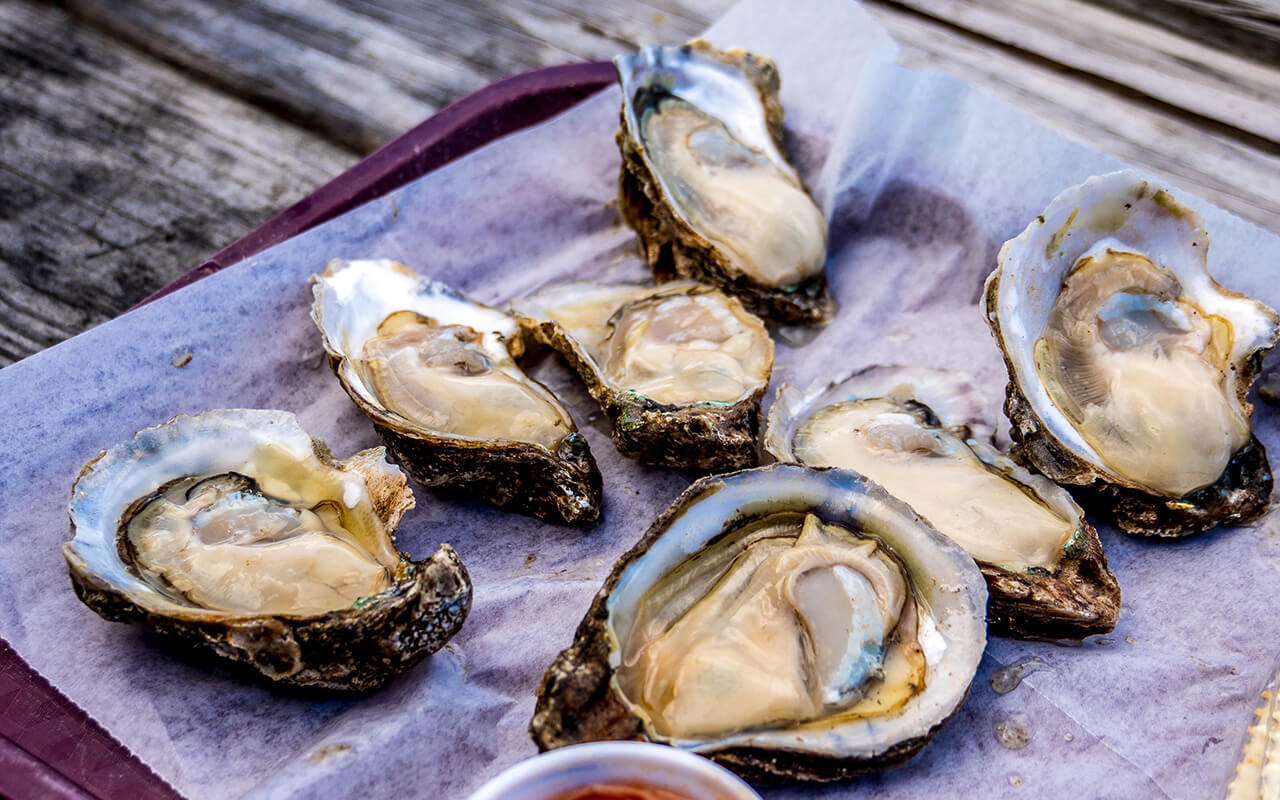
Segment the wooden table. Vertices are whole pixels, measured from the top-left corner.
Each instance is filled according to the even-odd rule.
[[[731,0],[609,0],[435,0],[428,4],[398,0],[239,0],[64,0],[57,7],[30,0],[0,1],[0,366],[22,358],[120,313],[442,106],[496,79],[546,65],[608,57],[650,41],[676,43],[692,37],[733,4]],[[901,43],[903,64],[954,75],[991,90],[1078,140],[1152,171],[1273,231],[1280,232],[1280,3],[1275,0],[904,0],[869,0],[868,7]]]

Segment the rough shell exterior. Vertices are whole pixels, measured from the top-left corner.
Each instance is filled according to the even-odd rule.
[[[578,628],[572,646],[561,652],[550,666],[538,685],[536,710],[529,731],[540,751],[598,740],[649,740],[643,721],[622,698],[612,681],[611,650],[615,645],[607,604],[628,566],[645,555],[663,535],[713,483],[747,474],[802,469],[815,473],[845,474],[870,487],[869,492],[906,509],[879,487],[852,472],[779,464],[727,475],[706,477],[694,483],[663,512],[636,544],[617,561]],[[892,745],[870,758],[863,754],[855,758],[814,752],[803,749],[732,745],[700,753],[753,782],[768,783],[786,780],[835,781],[898,766],[914,756],[962,706],[970,687],[966,680],[949,714],[923,730]],[[905,509],[915,523],[927,527],[916,514]],[[963,594],[963,586],[956,585],[954,592]],[[728,528],[734,521],[724,520]]]
[[[1034,639],[1077,639],[1114,630],[1121,603],[1121,591],[1114,574],[1110,571],[1097,532],[1081,515],[1075,537],[1052,574],[1040,568],[1017,573],[993,563],[977,562],[989,589],[987,620],[990,635]],[[981,402],[971,378],[958,372],[911,367],[873,366],[826,386],[816,385],[803,393],[783,384],[769,413],[766,447],[778,461],[795,461],[790,442],[797,425],[821,407],[855,396],[873,397],[885,387],[904,382],[915,383],[915,398],[927,397],[936,404],[949,403],[944,415],[935,415],[932,405],[923,407],[954,435],[967,439],[971,430],[995,432],[988,404]],[[956,425],[957,413],[964,423]]]
[[[341,358],[330,357],[330,364],[354,403],[369,417],[393,460],[422,485],[477,498],[502,510],[518,512],[547,521],[586,525],[598,519],[602,498],[602,479],[584,436],[576,431],[566,436],[555,451],[521,442],[490,442],[430,435],[425,431],[397,423],[395,419],[349,388],[340,373]]]
[[[761,400],[768,384],[767,378],[752,394],[733,404],[702,403],[684,406],[662,404],[634,391],[618,391],[608,386],[596,372],[588,356],[558,322],[521,318],[521,325],[537,341],[558,351],[577,372],[611,423],[613,441],[622,454],[646,464],[674,468],[689,468],[719,472],[754,466],[758,463],[757,441],[759,433]]]
[[[370,394],[352,385],[353,372],[334,321],[325,319],[325,293],[334,294],[327,280],[346,269],[364,269],[386,296],[377,307],[363,309],[362,314],[378,320],[399,309],[432,311],[420,302],[423,297],[436,297],[449,304],[471,308],[504,321],[503,345],[514,359],[522,354],[525,347],[514,318],[476,302],[441,283],[422,277],[406,266],[391,262],[348,262],[334,260],[323,275],[312,276],[314,303],[311,316],[320,332],[329,363],[343,389],[370,420],[395,461],[421,484],[477,499],[505,510],[529,515],[551,522],[586,525],[598,519],[602,498],[602,480],[586,439],[574,428],[553,451],[534,443],[505,440],[488,440],[440,434],[417,425],[371,401]],[[573,424],[565,410],[565,420]]]
[[[402,552],[390,587],[355,607],[313,616],[215,614],[193,606],[188,614],[171,604],[160,610],[130,597],[129,593],[99,575],[74,548],[77,531],[73,513],[71,527],[72,541],[63,546],[76,596],[108,621],[143,622],[162,634],[244,665],[279,683],[359,692],[377,688],[443,646],[461,627],[470,609],[472,590],[470,577],[455,551],[445,543],[425,562],[412,562]],[[362,451],[345,460],[335,460],[323,441],[311,439],[314,454],[326,467],[360,476],[368,491],[373,513],[391,535],[414,500],[403,474],[386,465],[382,447]],[[82,480],[103,463],[109,453],[105,450],[82,467],[72,491],[73,505]],[[127,571],[134,571],[118,538],[123,521],[111,520],[108,534],[117,537],[113,548]],[[282,412],[248,412],[290,418]],[[203,418],[232,412],[208,412]]]
[[[469,611],[472,591],[469,576],[455,551],[445,543],[429,559],[422,563],[402,562],[392,587],[382,594],[375,606],[337,611],[316,617],[244,617],[215,622],[183,620],[153,613],[131,602],[111,586],[70,569],[72,583],[78,597],[101,616],[111,621],[144,622],[161,634],[243,664],[280,683],[339,690],[365,691],[377,688],[440,648],[459,631]]]
[[[1254,519],[1265,511],[1274,484],[1265,449],[1255,435],[1233,457],[1218,482],[1176,499],[1160,497],[1135,488],[1112,483],[1093,466],[1061,445],[1046,429],[1013,379],[1006,386],[1005,415],[1010,419],[1014,457],[1058,483],[1069,486],[1086,507],[1113,520],[1125,533],[1160,538],[1178,537],[1224,525],[1236,525]],[[1257,352],[1243,362],[1235,378],[1243,407],[1250,408],[1244,396],[1261,368],[1264,353]],[[997,341],[1001,340],[996,308],[1000,280],[997,272],[988,280],[985,295],[987,320]],[[1013,376],[1014,367],[1008,353],[1003,353],[1007,370]]]
[[[643,146],[628,135],[625,108],[616,138],[622,158],[619,186],[619,207],[625,222],[639,234],[643,255],[660,283],[682,277],[711,285],[740,300],[753,313],[770,322],[780,324],[821,324],[831,319],[836,305],[828,290],[825,270],[817,273],[796,286],[783,289],[761,283],[745,275],[732,276],[726,258],[673,212],[657,178],[645,161]],[[784,112],[778,98],[781,79],[773,60],[739,50],[718,51],[700,40],[688,46],[727,64],[737,65],[759,92],[771,138],[785,159],[787,153],[783,126]]]

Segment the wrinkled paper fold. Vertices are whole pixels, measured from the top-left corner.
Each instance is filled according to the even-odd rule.
[[[379,442],[325,366],[306,279],[332,258],[390,257],[495,305],[557,280],[646,277],[633,236],[616,214],[618,92],[612,88],[542,125],[506,138],[311,232],[0,372],[3,534],[0,538],[0,633],[29,663],[186,796],[465,796],[489,777],[536,752],[526,732],[538,679],[573,632],[612,563],[691,480],[690,475],[641,467],[617,455],[596,407],[567,367],[548,356],[532,370],[566,401],[589,440],[606,481],[603,521],[587,530],[558,527],[415,489],[419,504],[400,529],[399,546],[419,559],[447,540],[458,550],[475,580],[474,610],[454,643],[380,691],[359,698],[286,691],[245,679],[212,657],[180,651],[138,626],[107,623],[74,598],[59,549],[67,534],[66,500],[79,467],[98,452],[174,415],[225,406],[291,409],[341,457]],[[878,362],[970,369],[998,408],[1007,377],[976,300],[1001,242],[1016,235],[1061,189],[1120,164],[1044,128],[981,91],[954,80],[895,67],[893,42],[862,9],[851,3],[747,1],[710,29],[711,42],[770,54],[780,65],[792,157],[829,217],[831,242],[828,271],[841,308],[836,320],[804,348],[778,347],[774,383],[806,384]],[[1116,633],[1075,646],[993,639],[966,705],[929,746],[905,767],[847,784],[765,788],[765,797],[1079,796],[1211,798],[1223,792],[1280,644],[1280,618],[1269,609],[1280,588],[1274,513],[1250,528],[1220,530],[1179,543],[1147,543],[1098,526],[1124,599]],[[1280,307],[1280,287],[1268,265],[1280,262],[1280,238],[1188,196],[1208,222],[1212,272],[1226,285]],[[993,669],[1030,656],[1045,663],[1012,692],[997,695],[987,684]],[[1260,402],[1254,421],[1260,438],[1277,453],[1277,408]],[[1024,748],[1007,750],[994,735],[1014,725],[1030,736]],[[170,355],[185,347],[194,358],[176,369]]]

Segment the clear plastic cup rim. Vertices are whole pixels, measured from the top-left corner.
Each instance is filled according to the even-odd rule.
[[[628,783],[666,790],[696,800],[761,800],[761,796],[735,774],[705,758],[670,746],[634,741],[611,741],[575,745],[551,751],[517,763],[485,783],[467,800],[557,800],[567,794],[595,783],[613,782]]]

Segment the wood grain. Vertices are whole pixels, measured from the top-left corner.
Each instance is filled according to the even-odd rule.
[[[867,5],[903,47],[899,61],[909,67],[947,73],[989,90],[1070,137],[1143,168],[1271,230],[1280,232],[1280,148],[1215,120],[1184,113],[1115,82],[1088,75],[1018,48],[994,46],[990,38],[928,17],[896,4],[875,1]]]
[[[1095,3],[1162,27],[1225,52],[1232,52],[1270,66],[1280,65],[1280,3],[1275,0],[1089,0]]]
[[[444,105],[501,77],[552,64],[608,57],[646,42],[678,43],[695,35],[732,5],[734,0],[515,0],[131,0],[62,0],[62,10],[32,0],[0,0],[0,365],[19,358],[116,314],[374,149]],[[1280,233],[1280,0],[869,0],[868,7],[901,43],[903,64],[953,75],[983,86],[1077,140],[1130,161]]]
[[[353,155],[227,95],[213,91],[78,24],[59,10],[8,0],[0,6],[0,228],[0,364],[13,361],[114,316],[347,167]]]

